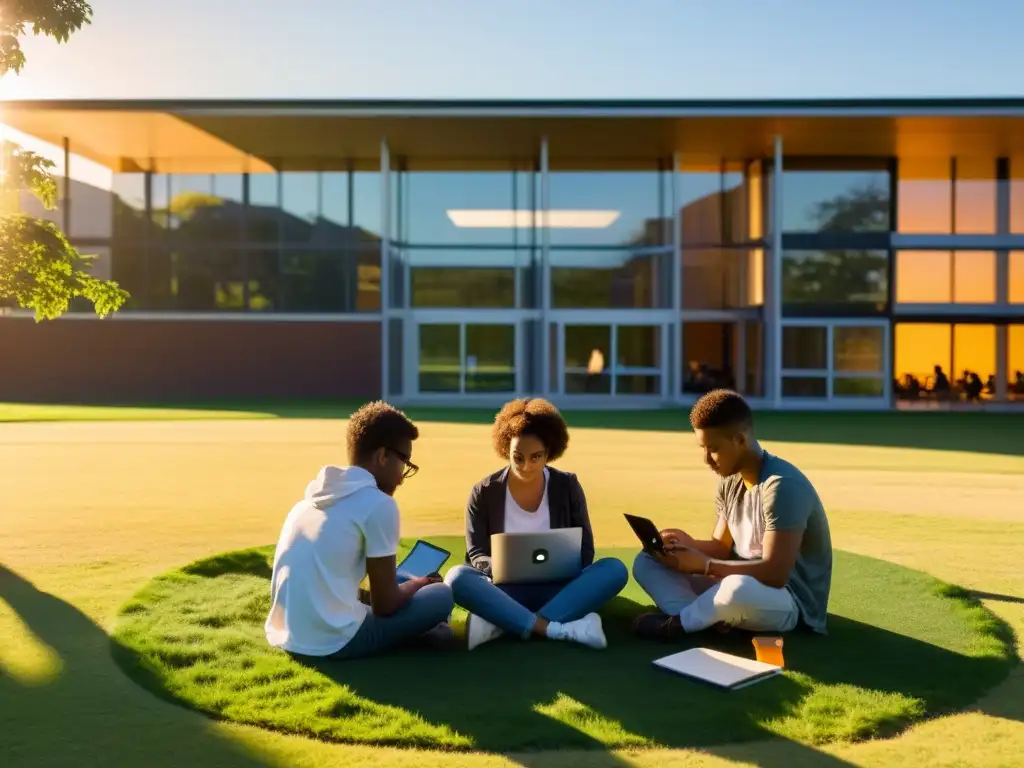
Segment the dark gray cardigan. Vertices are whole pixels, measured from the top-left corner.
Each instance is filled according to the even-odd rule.
[[[504,532],[505,503],[509,468],[507,467],[485,478],[474,486],[468,499],[466,511],[466,562],[479,570],[489,574],[491,569],[491,554],[490,535]],[[581,564],[584,568],[592,564],[595,555],[593,535],[584,491],[575,474],[559,470],[548,466],[549,476],[547,492],[550,515],[550,528],[555,529],[577,527],[582,528]]]

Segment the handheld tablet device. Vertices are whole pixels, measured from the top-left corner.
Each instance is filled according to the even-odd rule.
[[[493,534],[491,538],[492,562],[492,580],[495,585],[562,581],[574,578],[582,571],[581,555],[582,527],[547,530],[542,532]]]
[[[653,552],[664,553],[664,545],[658,529],[650,519],[628,514],[624,516],[634,532],[643,544],[643,551],[649,554]]]
[[[414,578],[426,576],[437,573],[450,556],[449,552],[425,541],[419,539],[396,569],[400,578]]]

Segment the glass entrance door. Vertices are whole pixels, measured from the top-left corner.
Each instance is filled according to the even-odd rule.
[[[668,391],[663,391],[667,378],[667,341],[670,335],[664,324],[632,323],[589,324],[570,322],[557,323],[554,337],[558,343],[558,351],[555,359],[560,368],[556,381],[560,383],[560,393],[566,395],[666,396]]]
[[[520,347],[518,323],[503,322],[422,322],[416,323],[418,359],[416,370],[415,390],[418,395],[513,394],[519,390],[517,368],[517,352]]]

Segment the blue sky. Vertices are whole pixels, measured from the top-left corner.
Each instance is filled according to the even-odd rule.
[[[26,41],[28,64],[22,75],[0,80],[0,96],[8,98],[255,97],[686,98],[857,96],[1024,95],[1023,2],[1006,0],[615,0],[290,0],[289,4],[262,0],[92,0],[95,22],[62,46],[41,38]]]

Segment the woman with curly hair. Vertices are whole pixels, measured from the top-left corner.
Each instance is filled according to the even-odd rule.
[[[506,633],[525,639],[536,636],[577,642],[595,648],[605,648],[607,643],[597,610],[625,587],[629,577],[624,563],[613,558],[594,561],[595,549],[585,495],[576,475],[548,466],[563,455],[569,443],[568,426],[557,409],[545,399],[528,398],[509,401],[496,416],[493,430],[494,449],[508,465],[478,482],[471,491],[466,510],[467,564],[450,570],[445,581],[451,586],[456,603],[469,611],[467,633],[469,650]],[[573,580],[549,583],[496,585],[491,582],[491,535],[503,533],[532,532],[575,527],[582,528],[581,573]]]

